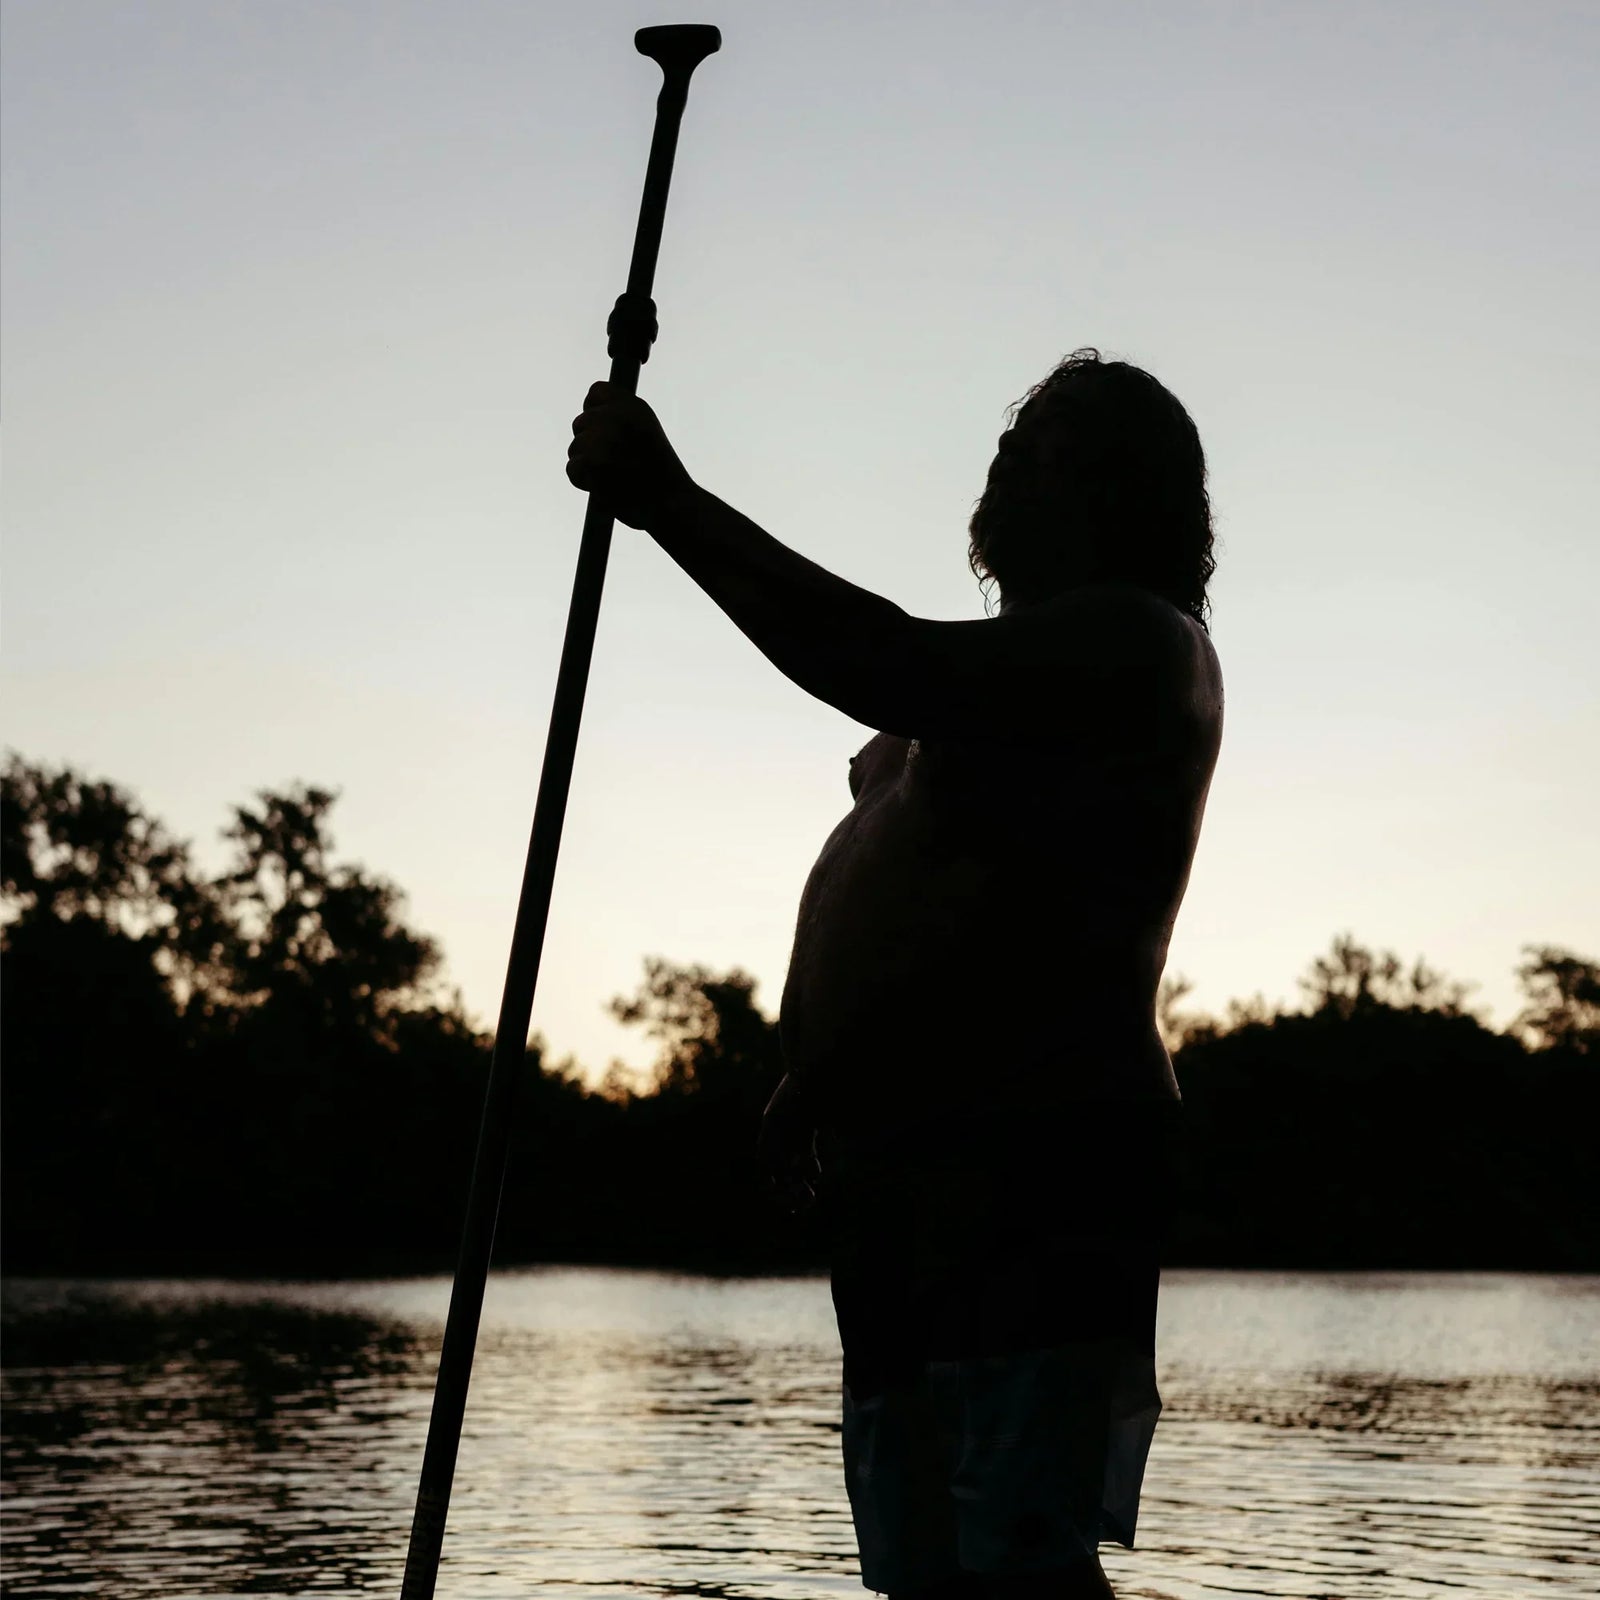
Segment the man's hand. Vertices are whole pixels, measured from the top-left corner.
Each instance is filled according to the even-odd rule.
[[[816,1202],[816,1186],[821,1174],[815,1151],[816,1123],[802,1091],[791,1076],[785,1077],[766,1108],[757,1148],[779,1200],[792,1216],[808,1209]]]
[[[646,529],[651,522],[681,504],[696,487],[673,449],[651,407],[640,398],[613,390],[610,384],[601,380],[590,387],[581,413],[573,420],[566,474],[573,486],[595,495],[619,520],[636,529]]]

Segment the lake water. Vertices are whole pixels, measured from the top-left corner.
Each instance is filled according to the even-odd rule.
[[[1120,1596],[1167,1600],[1237,1597],[1593,1596],[1600,1592],[1600,1279],[1478,1275],[1314,1275],[1175,1271],[1163,1278],[1157,1362],[1165,1408],[1148,1466],[1136,1551],[1103,1545],[1101,1559]],[[8,1282],[4,1290],[4,1593],[16,1596],[187,1597],[398,1593],[449,1283],[427,1280],[337,1284]],[[692,1596],[766,1600],[862,1595],[839,1455],[839,1348],[825,1279],[717,1280],[646,1272],[552,1268],[500,1273],[491,1280],[439,1584],[440,1598]]]

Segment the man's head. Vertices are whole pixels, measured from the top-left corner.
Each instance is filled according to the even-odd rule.
[[[1005,605],[1036,602],[1088,581],[1124,580],[1155,590],[1205,626],[1213,537],[1204,456],[1196,428],[1178,400],[1148,373],[1125,362],[1103,362],[1095,349],[1076,350],[1007,412],[1011,419],[970,522],[969,564],[977,577],[997,580]]]

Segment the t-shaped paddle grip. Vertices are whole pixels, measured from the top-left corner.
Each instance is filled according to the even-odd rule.
[[[710,54],[720,50],[721,32],[715,25],[656,25],[638,30],[635,35],[636,50],[657,61],[664,73],[666,88],[684,90],[695,67]]]

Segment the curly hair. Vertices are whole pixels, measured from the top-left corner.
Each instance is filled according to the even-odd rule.
[[[1207,628],[1209,607],[1206,591],[1215,567],[1213,526],[1205,460],[1197,429],[1181,403],[1149,373],[1124,361],[1103,361],[1098,350],[1088,346],[1074,351],[1007,411],[1009,428],[970,523],[969,565],[975,576],[1035,599],[1093,578],[1131,581],[1159,593]],[[1045,438],[1052,473],[1025,463],[1019,447],[1026,438]]]

